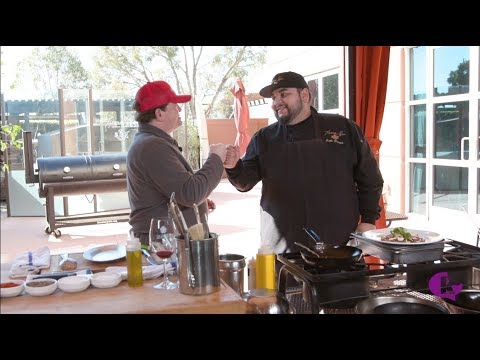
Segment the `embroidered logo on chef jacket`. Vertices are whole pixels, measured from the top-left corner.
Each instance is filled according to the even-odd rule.
[[[346,134],[344,131],[340,131],[326,130],[323,134],[323,140],[328,143],[331,143],[344,144],[344,142],[343,138],[344,138]]]

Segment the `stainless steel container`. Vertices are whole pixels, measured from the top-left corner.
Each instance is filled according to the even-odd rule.
[[[204,295],[220,291],[219,253],[218,255],[218,236],[214,233],[210,233],[211,238],[200,240],[190,240],[188,249],[185,245],[185,239],[178,237],[177,242],[178,270],[180,292],[187,295]]]
[[[431,244],[420,245],[412,246],[387,244],[380,243],[356,234],[351,234],[355,240],[348,243],[361,249],[366,254],[377,257],[388,262],[398,264],[413,264],[423,262],[440,260],[444,250],[445,241],[436,242]]]
[[[219,263],[220,277],[234,290],[239,294],[242,294],[244,291],[244,270],[246,263],[245,257],[243,255],[231,254],[225,254],[219,256]]]

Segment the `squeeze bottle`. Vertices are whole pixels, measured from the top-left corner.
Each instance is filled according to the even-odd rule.
[[[143,278],[142,257],[141,244],[139,238],[133,237],[127,240],[126,254],[127,260],[127,276],[128,286],[133,287],[139,287],[143,285]]]
[[[260,247],[256,256],[256,289],[271,289],[276,290],[276,275],[275,264],[276,256],[273,249],[270,245],[264,245]]]

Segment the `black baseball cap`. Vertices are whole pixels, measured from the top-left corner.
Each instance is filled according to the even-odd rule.
[[[272,80],[271,84],[261,89],[259,93],[262,97],[271,97],[273,91],[279,88],[308,88],[308,85],[303,76],[297,73],[293,72],[282,72],[284,73],[279,73],[274,76]]]

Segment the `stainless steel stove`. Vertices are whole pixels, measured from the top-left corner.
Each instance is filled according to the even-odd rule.
[[[448,272],[450,283],[462,283],[465,288],[477,284],[472,284],[472,267],[480,267],[480,248],[452,240],[445,239],[443,243],[443,251],[437,260],[424,261],[406,264],[401,264],[390,262],[384,264],[360,262],[348,267],[332,269],[308,266],[303,260],[300,253],[287,253],[277,255],[277,260],[283,264],[278,275],[278,291],[286,296],[298,313],[306,312],[313,313],[353,313],[354,306],[361,300],[374,296],[387,293],[425,297],[438,301],[443,301],[430,292],[428,282],[433,275],[440,272]],[[287,287],[287,283],[291,282],[290,276],[299,282],[300,287]],[[425,251],[419,246],[419,252]],[[393,259],[405,259],[401,256]],[[390,255],[384,257],[392,259]],[[370,255],[364,251],[365,256]]]

